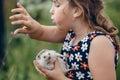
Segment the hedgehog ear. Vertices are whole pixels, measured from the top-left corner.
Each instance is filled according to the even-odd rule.
[[[43,53],[47,51],[49,49],[44,49],[42,50],[37,54],[36,59],[40,59],[40,57]]]
[[[57,54],[57,57],[65,57],[59,53],[54,53]]]
[[[44,49],[40,51],[39,54],[41,54],[48,50],[49,49]]]

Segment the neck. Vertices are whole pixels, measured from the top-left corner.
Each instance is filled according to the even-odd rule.
[[[93,30],[89,28],[89,25],[83,22],[80,23],[79,21],[77,24],[76,22],[74,27],[73,28],[74,33],[75,31],[76,37],[82,37],[83,35],[83,37],[92,31],[93,31]]]
[[[90,29],[88,24],[87,24],[83,22],[80,23],[80,22],[77,23],[75,23],[74,27],[71,29],[75,32],[76,38],[75,36],[75,40],[73,44],[74,46],[76,44],[88,34],[92,31],[94,31]]]

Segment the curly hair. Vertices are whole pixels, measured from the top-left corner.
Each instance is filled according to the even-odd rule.
[[[108,18],[105,14],[103,10],[104,10],[104,5],[102,0],[69,0],[70,6],[75,7],[76,7],[80,8],[82,5],[84,18],[86,20],[89,25],[91,29],[102,31],[111,36],[112,40],[113,39],[117,46],[117,49],[120,53],[119,40],[119,39],[117,35],[118,34],[118,30],[117,27],[114,26],[112,22],[112,20],[111,22],[109,18],[108,20]]]

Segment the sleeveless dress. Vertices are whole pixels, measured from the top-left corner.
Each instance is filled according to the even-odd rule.
[[[81,40],[79,41],[77,45],[73,46],[72,45],[73,42],[75,38],[75,33],[72,31],[74,30],[70,30],[67,35],[64,41],[63,48],[62,46],[61,54],[62,54],[67,58],[63,58],[65,62],[66,60],[67,62],[67,67],[70,69],[74,69],[69,71],[70,72],[67,72],[66,76],[72,80],[93,80],[92,75],[91,77],[91,73],[89,69],[88,60],[89,51],[91,42],[96,36],[103,35],[109,38],[115,47],[115,50],[116,48],[116,46],[114,42],[110,37],[111,36],[107,35],[103,32],[99,31],[95,31],[91,32],[87,35]],[[116,68],[118,61],[118,54],[117,50],[116,49],[115,56],[114,61],[115,65],[115,69]]]

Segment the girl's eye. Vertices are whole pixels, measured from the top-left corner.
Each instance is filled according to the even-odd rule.
[[[58,4],[54,5],[57,7],[60,7],[60,5]]]
[[[55,6],[56,7],[60,7],[60,5],[56,3]]]

